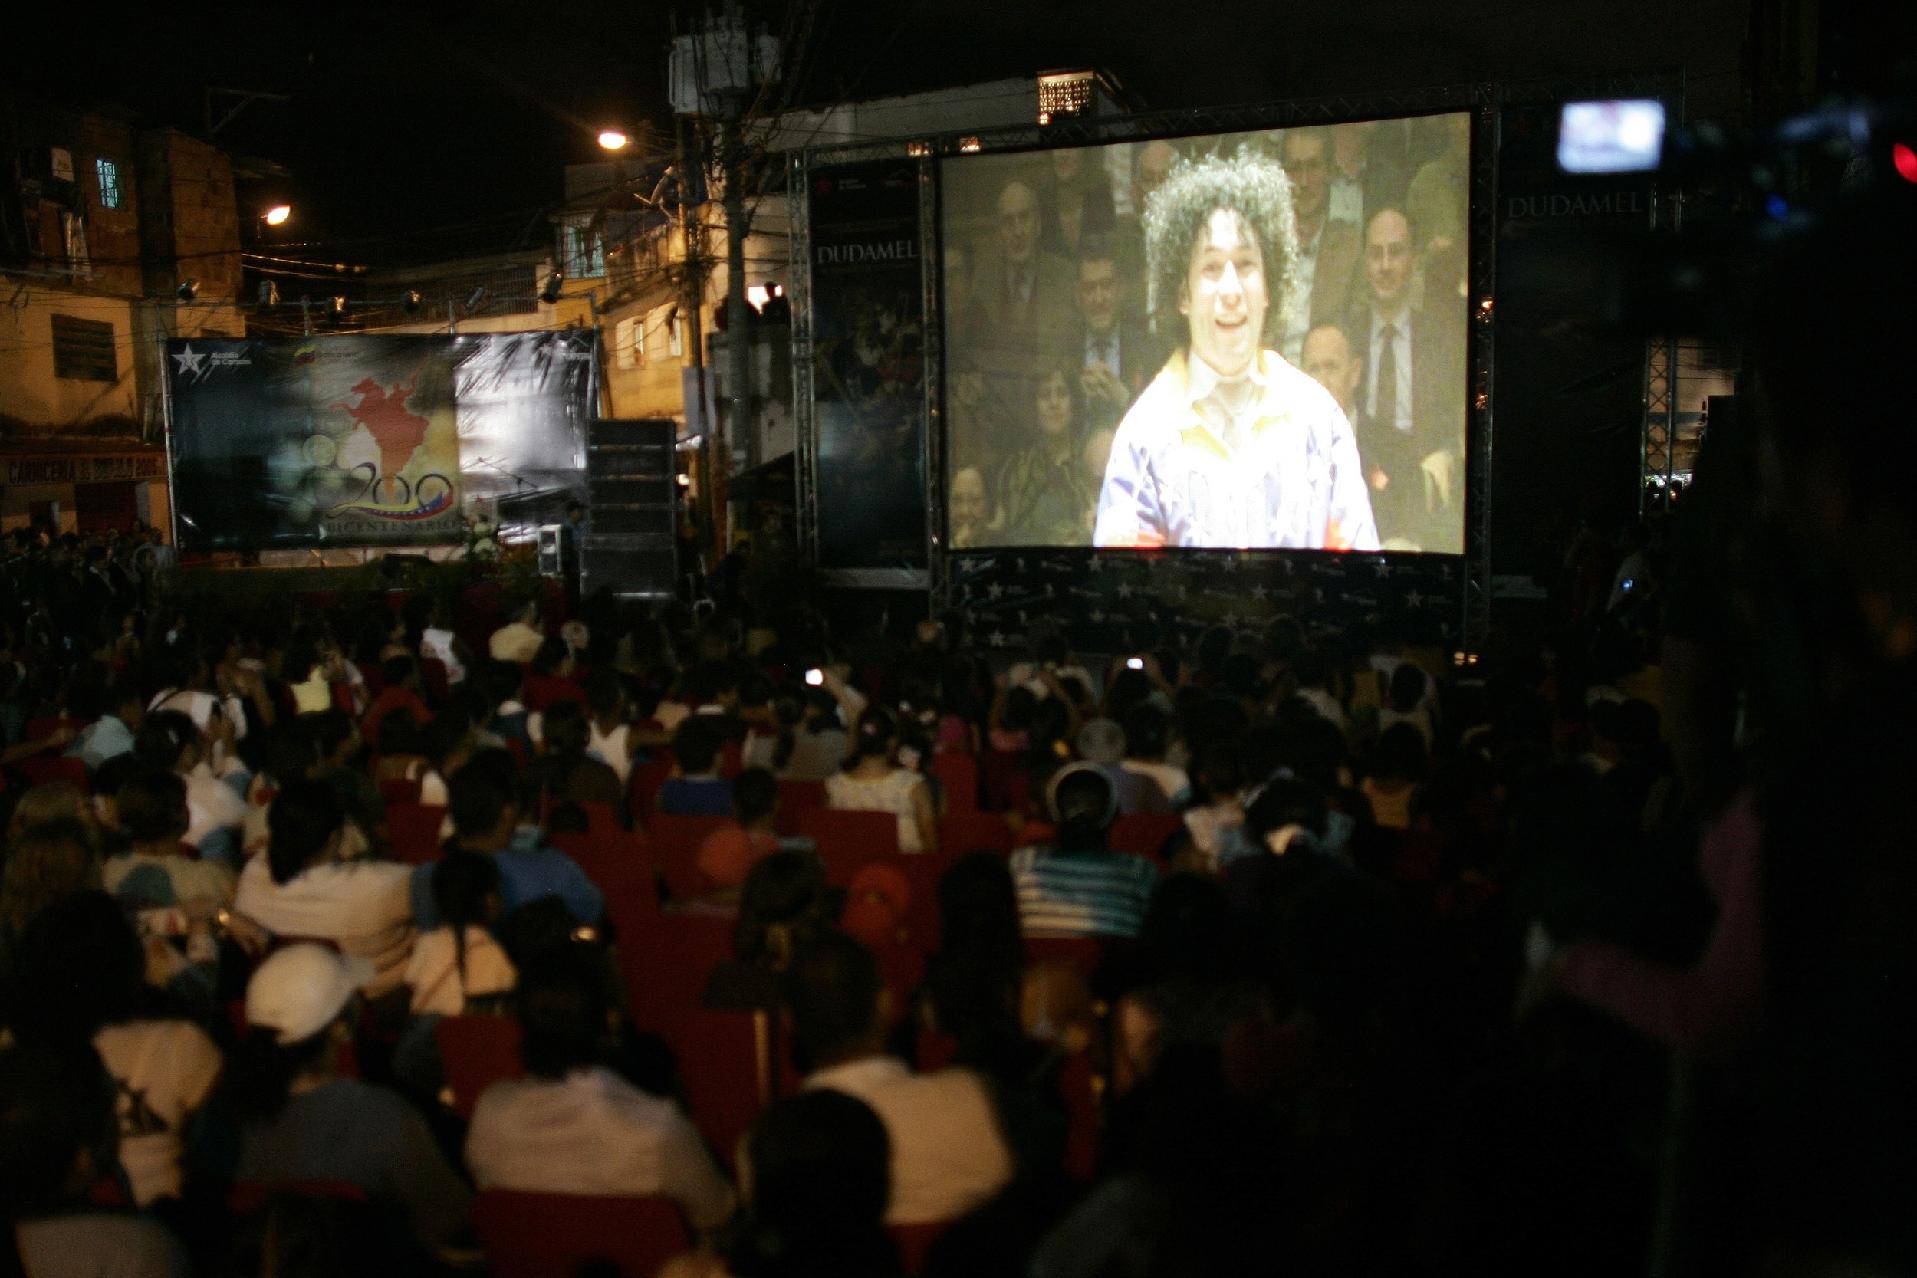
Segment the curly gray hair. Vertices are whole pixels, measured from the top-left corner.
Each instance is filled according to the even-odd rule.
[[[1282,299],[1293,285],[1299,251],[1290,182],[1280,164],[1249,148],[1241,148],[1234,159],[1212,154],[1177,166],[1164,183],[1149,196],[1143,219],[1148,285],[1148,310],[1171,326],[1161,331],[1180,332],[1182,321],[1166,321],[1163,316],[1174,313],[1187,282],[1192,254],[1213,212],[1223,209],[1239,214],[1259,241],[1270,302],[1266,315],[1267,332],[1280,315]]]

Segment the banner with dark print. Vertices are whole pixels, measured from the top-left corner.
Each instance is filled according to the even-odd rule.
[[[926,565],[925,453],[926,441],[918,175],[911,161],[887,161],[817,170],[812,177],[811,200],[815,415],[818,435],[816,458],[820,566],[829,569],[918,568]]]
[[[469,500],[550,486],[578,486],[583,465],[583,420],[590,414],[591,335],[511,334],[456,337],[437,335],[357,335],[285,340],[176,340],[168,344],[174,503],[181,545],[196,550],[454,543],[461,540]]]

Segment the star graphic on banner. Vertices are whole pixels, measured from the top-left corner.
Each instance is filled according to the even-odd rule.
[[[998,648],[1004,647],[1006,642],[1006,636],[1001,632],[994,630],[988,637],[988,642],[991,647]]]
[[[170,356],[178,366],[178,372],[183,375],[198,375],[202,370],[202,365],[207,358],[206,354],[193,352],[190,345],[185,345],[181,351]]]
[[[997,600],[1003,596],[1004,588],[1000,583],[994,582],[989,585],[986,592],[989,598],[993,600]]]
[[[1105,566],[1105,562],[1102,557],[1095,554],[1091,559],[1089,565],[1089,571],[1094,574],[1103,572]]]
[[[1133,592],[1130,583],[1121,583],[1116,590],[1118,597],[1122,599],[1129,599]]]
[[[1421,607],[1424,599],[1420,592],[1413,589],[1403,598],[1408,609],[1416,610]]]
[[[1322,587],[1314,587],[1313,590],[1314,603],[1323,603],[1326,597],[1326,593]]]
[[[1014,568],[1017,573],[1022,574],[1026,573],[1026,560],[1022,557],[1014,559]]]
[[[1265,600],[1269,593],[1267,588],[1261,583],[1254,585],[1249,592],[1254,599],[1261,601]]]
[[[1296,564],[1294,560],[1290,558],[1280,560],[1283,570],[1287,576],[1295,575],[1296,568]]]
[[[1106,616],[1102,610],[1095,608],[1088,613],[1088,619],[1094,624],[1101,624]]]
[[[1222,618],[1222,624],[1228,628],[1234,628],[1239,624],[1240,618],[1234,611],[1227,611]]]
[[[1380,560],[1375,566],[1377,574],[1380,578],[1388,578],[1391,573],[1391,568],[1388,562]]]

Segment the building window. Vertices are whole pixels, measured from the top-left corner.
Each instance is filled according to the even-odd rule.
[[[618,321],[615,327],[614,349],[616,366],[624,371],[643,367],[645,363],[645,325],[643,316],[632,316]]]
[[[54,369],[56,378],[111,382],[118,380],[115,332],[112,323],[86,320],[55,313],[52,318]]]
[[[603,240],[590,214],[566,219],[560,223],[560,246],[561,268],[569,279],[596,278],[603,277],[606,272]]]
[[[103,208],[117,210],[125,207],[125,199],[119,167],[113,160],[97,157],[95,164],[99,190],[100,203]]]

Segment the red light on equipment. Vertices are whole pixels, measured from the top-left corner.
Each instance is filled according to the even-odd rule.
[[[1917,184],[1917,151],[1909,143],[1899,142],[1892,145],[1892,157],[1894,166],[1899,176],[1908,183]]]

